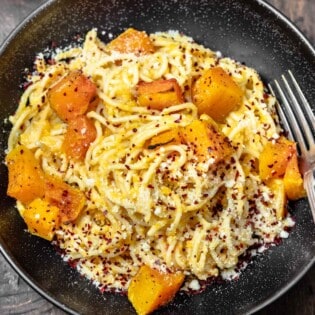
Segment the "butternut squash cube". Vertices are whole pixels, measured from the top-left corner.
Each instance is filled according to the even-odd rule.
[[[60,226],[59,208],[55,206],[49,204],[49,202],[43,199],[37,198],[32,201],[25,210],[23,214],[23,218],[28,227],[30,233],[38,236],[50,241],[52,240],[56,229]]]
[[[63,148],[67,156],[76,160],[83,160],[90,145],[94,141],[96,137],[96,130],[92,120],[85,116],[86,115],[82,115],[70,120],[67,129],[63,143]]]
[[[196,81],[193,85],[192,90],[192,97],[193,101],[198,108],[199,115],[206,114],[213,118],[216,122],[223,123],[226,117],[230,112],[236,110],[241,105],[243,96],[243,91],[225,70],[220,67],[213,67],[204,72]]]
[[[155,50],[153,43],[148,35],[144,31],[140,31],[130,28],[109,43],[107,47],[111,50],[117,51],[121,53],[133,53],[137,55],[143,55],[153,53]]]
[[[144,265],[139,270],[135,277],[131,281],[128,290],[128,297],[135,309],[138,315],[145,315],[150,313],[172,300],[182,284],[184,280],[184,274],[179,272],[175,273],[163,273],[148,266]]]
[[[259,159],[259,172],[261,179],[265,181],[271,178],[281,178],[284,176],[288,163],[291,158],[296,152],[296,147],[295,143],[289,140],[284,137],[280,137],[276,142],[268,142],[261,153]]]
[[[286,201],[286,197],[284,181],[283,179],[272,179],[268,180],[267,185],[271,190],[275,196],[275,201],[273,205],[276,209],[276,216],[278,220],[282,220],[286,215],[287,214]]]
[[[182,128],[181,134],[185,142],[194,149],[197,156],[200,161],[205,161],[209,159],[213,159],[213,163],[217,163],[222,160],[229,156],[233,153],[233,149],[227,137],[220,132],[216,127],[216,126],[209,121],[194,120],[193,122],[186,126]]]
[[[303,186],[303,180],[300,171],[299,171],[297,154],[295,153],[288,162],[285,172],[284,177],[284,186],[286,195],[289,200],[296,200],[302,198],[306,196],[306,193]]]
[[[51,205],[55,206],[60,209],[60,219],[61,223],[68,223],[75,220],[81,212],[85,204],[86,199],[84,193],[59,179],[52,176],[48,176],[46,181],[45,188],[45,200],[49,202]]]
[[[169,130],[161,133],[151,138],[149,144],[148,148],[151,149],[153,149],[159,146],[169,144],[179,144],[181,141],[181,137],[179,128],[174,128],[176,129]]]
[[[7,155],[6,160],[7,165],[9,174],[9,179],[7,191],[8,195],[26,204],[30,202],[34,199],[43,197],[45,189],[44,174],[41,168],[39,161],[35,158],[34,154],[31,150],[26,147],[22,145],[18,145]]]
[[[184,100],[181,89],[176,79],[164,80],[162,79],[151,82],[140,82],[137,86],[137,99],[140,106],[148,107],[154,109],[161,110],[167,107],[174,105],[180,104],[184,102]]]
[[[52,87],[48,92],[48,98],[51,106],[62,120],[67,121],[78,116],[86,113],[89,107],[90,103],[95,100],[96,92],[96,87],[94,83],[79,71],[71,72]]]

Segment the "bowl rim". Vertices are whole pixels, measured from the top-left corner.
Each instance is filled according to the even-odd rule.
[[[70,314],[77,315],[78,313],[64,304],[54,298],[49,291],[42,289],[39,283],[25,270],[23,268],[7,248],[0,234],[0,252],[12,268],[27,284],[44,298],[62,310]],[[253,6],[257,5],[263,7],[263,9],[272,14],[279,19],[279,21],[287,25],[291,32],[295,33],[295,34],[307,48],[311,53],[315,61],[315,49],[308,38],[304,34],[289,18],[278,9],[264,0],[253,0]],[[22,20],[9,34],[2,43],[0,47],[0,58],[9,46],[10,44],[27,25],[38,15],[60,0],[49,0],[39,6]],[[310,260],[299,273],[292,278],[288,283],[265,300],[252,308],[247,314],[252,314],[260,310],[269,305],[279,298],[297,283],[309,270],[313,265],[315,261],[315,257],[312,257]]]

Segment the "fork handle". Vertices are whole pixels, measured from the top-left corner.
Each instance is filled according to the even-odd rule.
[[[315,182],[313,174],[313,169],[311,169],[304,173],[304,187],[306,191],[308,197],[308,201],[310,206],[314,222],[315,222],[315,190],[314,186]]]

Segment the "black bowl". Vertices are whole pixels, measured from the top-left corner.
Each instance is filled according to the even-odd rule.
[[[190,0],[150,0],[57,0],[48,2],[27,19],[6,41],[0,51],[0,129],[3,135],[0,140],[0,158],[3,162],[10,125],[4,119],[14,112],[22,92],[19,87],[25,67],[31,68],[36,54],[44,50],[53,42],[60,46],[65,46],[73,41],[77,34],[83,35],[93,27],[97,27],[102,40],[108,41],[107,34],[117,35],[130,26],[149,32],[173,30],[178,30],[192,37],[198,42],[257,69],[265,82],[278,78],[286,69],[291,69],[302,86],[308,99],[315,99],[315,51],[299,31],[282,15],[264,2],[259,0],[204,0],[200,1]],[[308,269],[313,263],[315,255],[315,231],[307,200],[290,203],[291,211],[296,220],[296,225],[289,238],[253,260],[237,281],[210,285],[202,294],[191,296],[181,294],[168,306],[159,310],[157,314],[236,314],[251,313],[263,307],[278,297],[296,282]],[[18,273],[41,294],[61,308],[71,313],[92,314],[129,314],[134,312],[126,297],[108,293],[102,294],[90,283],[64,262],[48,242],[32,236],[25,232],[25,225],[14,207],[14,201],[6,196],[7,176],[6,168],[2,162],[0,168],[1,179],[0,188],[1,207],[0,212],[0,250]]]

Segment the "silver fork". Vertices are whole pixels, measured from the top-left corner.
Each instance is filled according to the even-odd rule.
[[[290,70],[288,72],[289,76],[282,75],[280,80],[274,80],[274,85],[268,84],[269,88],[272,94],[277,97],[280,102],[277,105],[277,110],[284,130],[288,132],[288,137],[296,142],[298,147],[300,162],[300,170],[303,175],[304,185],[308,198],[314,222],[315,222],[315,181],[314,177],[315,169],[315,117],[309,104],[294,76]]]

